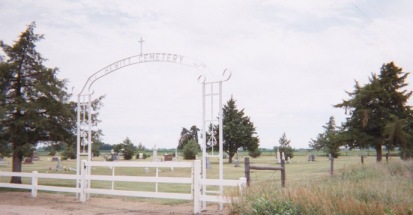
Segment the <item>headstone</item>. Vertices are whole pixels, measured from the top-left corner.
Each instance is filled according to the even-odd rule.
[[[281,159],[280,152],[281,151],[277,150],[277,159],[278,163],[281,163]]]
[[[24,161],[24,164],[33,164],[32,159],[32,157],[26,157]]]
[[[153,162],[157,162],[157,150],[156,145],[154,145],[153,152]]]
[[[39,161],[40,159],[39,155],[38,155],[37,151],[34,151],[32,157],[32,161]]]
[[[308,157],[308,161],[310,162],[314,162],[315,160],[315,155],[314,154],[310,154]]]
[[[117,159],[120,160],[122,159],[123,161],[124,157],[124,156],[122,152],[120,152],[119,154],[118,152]]]
[[[149,173],[149,168],[147,167],[145,167],[144,170],[145,173]]]
[[[291,158],[289,157],[287,157],[287,162],[290,163],[291,163]]]
[[[111,157],[112,161],[114,161],[118,160],[118,153],[111,153]]]
[[[0,165],[5,165],[5,162],[3,157],[0,157]]]
[[[143,153],[139,153],[139,159],[143,159]]]
[[[282,153],[282,160],[286,161],[285,160],[285,155],[283,151]]]
[[[62,172],[62,169],[61,160],[59,156],[57,163],[56,170],[60,172],[61,170]]]
[[[238,151],[236,155],[235,165],[233,166],[238,167],[239,167],[239,158]]]
[[[171,154],[165,154],[164,157],[164,161],[172,161],[173,157],[173,155]]]

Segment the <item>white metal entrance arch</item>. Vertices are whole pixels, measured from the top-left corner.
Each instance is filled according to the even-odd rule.
[[[77,112],[77,174],[80,178],[81,156],[87,156],[87,161],[90,162],[92,157],[92,109],[92,95],[91,88],[94,83],[101,78],[122,68],[141,63],[154,63],[158,62],[173,63],[191,67],[202,72],[198,79],[202,86],[202,135],[202,140],[201,145],[203,150],[202,163],[202,178],[206,180],[207,172],[207,158],[212,157],[218,157],[219,161],[219,180],[222,182],[219,191],[219,195],[223,196],[223,149],[222,104],[222,83],[230,79],[231,74],[228,70],[224,70],[221,80],[211,81],[207,80],[206,72],[209,72],[208,67],[204,64],[192,58],[177,54],[157,52],[159,53],[144,53],[119,60],[107,66],[96,72],[89,77],[78,95]],[[208,154],[206,148],[207,141],[206,138],[206,130],[209,124],[217,121],[219,128],[219,151],[218,155]],[[214,98],[218,97],[218,119],[214,119],[213,112],[213,108],[211,108],[211,114],[208,119],[206,112],[207,103],[214,107]],[[203,195],[207,193],[205,184],[202,189]],[[80,188],[80,181],[77,181],[76,188]],[[90,188],[90,183],[86,182],[87,188]],[[203,207],[206,208],[206,203],[204,200]],[[90,167],[87,172],[90,176]],[[224,207],[221,202],[220,208]],[[78,199],[81,196],[77,195]]]

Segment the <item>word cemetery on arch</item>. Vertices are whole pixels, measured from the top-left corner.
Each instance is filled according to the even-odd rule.
[[[135,64],[149,62],[162,62],[177,63],[182,64],[184,59],[184,56],[176,54],[166,53],[149,53],[147,54],[143,54],[136,56],[123,59],[112,64],[108,66],[103,69],[104,70],[106,74],[121,68]]]

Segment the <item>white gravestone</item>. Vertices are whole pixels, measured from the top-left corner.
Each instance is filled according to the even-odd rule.
[[[281,163],[281,157],[280,152],[281,151],[277,150],[277,159],[278,163]]]

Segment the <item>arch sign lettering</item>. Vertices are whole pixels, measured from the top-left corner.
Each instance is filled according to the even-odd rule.
[[[219,157],[219,179],[223,181],[223,151],[222,108],[222,83],[230,79],[231,73],[225,69],[220,80],[208,82],[205,74],[210,72],[207,65],[193,58],[178,54],[168,53],[163,52],[145,53],[141,50],[141,54],[125,58],[114,62],[92,74],[87,80],[83,87],[78,95],[77,112],[77,175],[80,176],[81,156],[87,156],[87,159],[90,163],[92,156],[91,151],[92,147],[85,147],[92,145],[92,107],[91,107],[93,91],[91,89],[94,83],[100,79],[120,69],[137,64],[146,63],[172,63],[190,67],[202,73],[197,79],[202,85],[202,98],[203,102],[202,115],[203,122],[202,129],[202,137],[201,144],[203,151],[203,160],[202,177],[206,180],[206,166],[208,157]],[[213,121],[219,125],[219,150],[217,155],[209,154],[206,151],[206,131],[209,125]],[[207,103],[211,102],[208,107],[213,105],[214,98],[218,97],[218,111],[219,109],[218,118],[212,114],[207,115],[212,117],[207,119],[206,108]],[[219,194],[223,195],[223,186],[220,186]],[[207,192],[205,187],[203,187],[204,194]],[[77,189],[81,184],[77,183]],[[90,182],[88,186],[90,189]],[[141,40],[141,46],[143,41]]]

